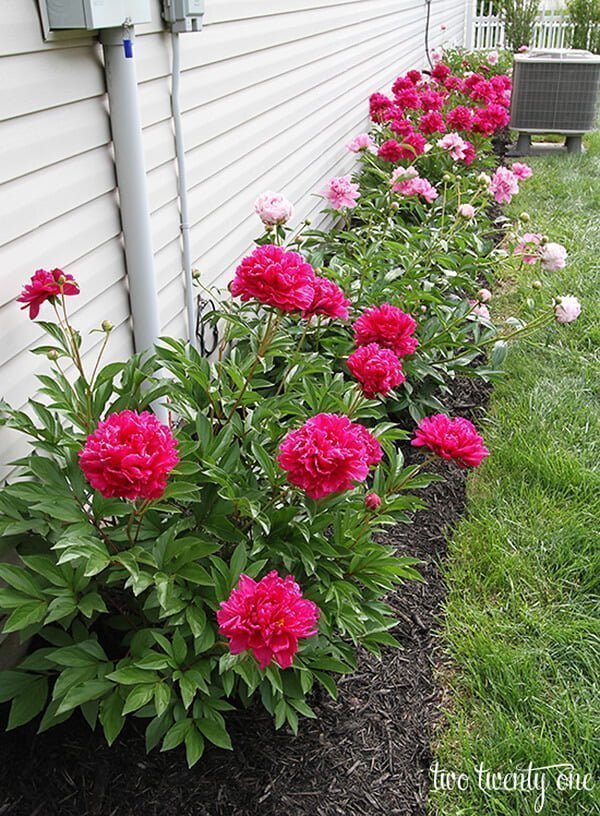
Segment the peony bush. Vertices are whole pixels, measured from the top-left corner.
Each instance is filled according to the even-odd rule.
[[[309,697],[317,686],[336,697],[335,676],[355,670],[359,646],[375,653],[393,644],[394,615],[384,598],[398,583],[419,577],[414,559],[401,557],[373,535],[389,524],[406,522],[422,504],[417,492],[437,476],[425,472],[436,457],[462,468],[479,466],[489,454],[480,432],[466,418],[449,416],[443,402],[451,380],[461,373],[490,379],[499,373],[508,340],[550,323],[570,323],[581,310],[573,295],[528,303],[529,318],[497,319],[490,289],[498,264],[525,263],[539,274],[566,264],[566,249],[529,230],[524,213],[513,225],[503,221],[497,206],[515,195],[531,173],[527,165],[496,166],[489,137],[506,122],[510,79],[501,73],[461,74],[440,56],[429,78],[414,70],[394,81],[391,95],[371,95],[372,131],[358,134],[346,147],[356,159],[356,173],[332,178],[320,192],[336,229],[289,228],[294,206],[279,192],[267,191],[258,197],[254,210],[266,230],[236,269],[226,297],[209,317],[220,333],[220,346],[209,360],[185,342],[165,336],[153,353],[102,366],[112,327],[106,320],[98,329],[105,337],[91,372],[82,363],[82,339],[67,311],[79,285],[60,269],[37,270],[18,298],[33,320],[42,314],[49,341],[35,351],[47,356],[51,372],[40,377],[40,395],[22,412],[1,404],[1,421],[27,435],[31,447],[0,494],[0,535],[18,551],[18,564],[0,564],[0,611],[6,615],[4,630],[32,640],[28,655],[13,670],[0,673],[0,701],[11,701],[9,729],[39,717],[42,731],[69,718],[77,710],[112,743],[130,716],[144,723],[147,749],[184,746],[190,766],[201,758],[206,742],[231,749],[224,715],[234,707],[261,703],[280,726],[297,730],[299,716],[315,717]],[[422,447],[416,464],[406,465],[404,452]]]

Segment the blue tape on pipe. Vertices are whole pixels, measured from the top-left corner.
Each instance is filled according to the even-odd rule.
[[[123,39],[123,43],[125,58],[133,58],[133,43],[131,39]]]

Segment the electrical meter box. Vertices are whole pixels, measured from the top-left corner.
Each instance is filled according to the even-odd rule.
[[[180,33],[184,32],[197,31],[201,30],[205,6],[205,0],[163,0],[163,17],[173,32]]]
[[[79,30],[91,30],[117,27],[122,26],[125,21],[131,24],[151,22],[152,18],[151,9],[151,0],[43,0],[45,8],[49,31]]]

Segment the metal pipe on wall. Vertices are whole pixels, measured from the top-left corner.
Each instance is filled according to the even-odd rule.
[[[160,325],[157,287],[154,266],[150,212],[144,159],[142,131],[135,61],[132,57],[134,30],[119,27],[101,30],[100,37],[103,50],[115,161],[133,325],[134,345],[137,352],[151,350],[160,334]]]

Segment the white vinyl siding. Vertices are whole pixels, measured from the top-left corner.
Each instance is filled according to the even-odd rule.
[[[346,142],[367,125],[367,96],[375,90],[385,89],[400,71],[425,66],[424,39],[426,8],[425,0],[206,0],[205,26],[200,33],[182,35],[183,76],[182,91],[194,262],[205,284],[223,286],[261,228],[252,208],[256,195],[267,189],[283,192],[295,205],[295,225],[306,217],[316,218],[323,203],[316,195],[328,177],[352,171],[354,158],[343,149]],[[35,389],[35,373],[47,370],[48,362],[28,351],[43,336],[13,301],[35,268],[59,266],[76,277],[82,294],[70,300],[74,321],[83,334],[86,353],[92,357],[100,337],[89,332],[107,317],[116,326],[107,360],[125,357],[132,351],[128,296],[100,45],[92,35],[55,43],[44,43],[35,0],[3,0],[0,40],[0,396],[21,408]],[[176,179],[170,107],[170,37],[162,28],[159,0],[153,0],[153,21],[137,29],[135,50],[144,138],[162,331],[183,336],[185,327]],[[429,45],[463,41],[465,3],[461,0],[433,0]],[[14,435],[0,428],[2,462],[19,453]]]

